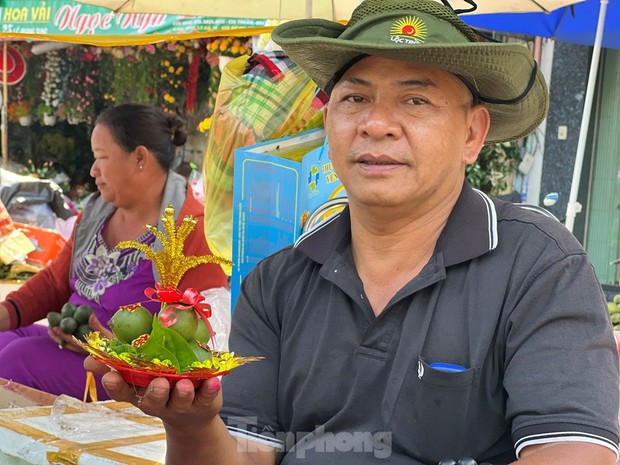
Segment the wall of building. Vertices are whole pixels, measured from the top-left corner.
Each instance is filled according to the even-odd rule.
[[[555,191],[560,195],[556,205],[546,207],[564,223],[571,185],[580,129],[590,64],[591,47],[559,42],[555,42],[553,58],[553,71],[549,85],[550,93],[550,109],[547,120],[540,194],[540,205],[542,205],[544,196]],[[584,215],[579,213],[574,231],[579,240],[583,240],[583,227]],[[589,157],[584,163],[582,179],[587,185],[589,162]],[[587,193],[587,189],[580,189],[580,198]],[[560,133],[565,131],[565,139]]]

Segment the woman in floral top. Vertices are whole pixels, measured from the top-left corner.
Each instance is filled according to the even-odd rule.
[[[125,240],[135,240],[150,245],[156,241],[155,236],[144,228],[146,224],[159,225],[164,208],[173,204],[178,224],[187,214],[198,218],[197,225],[185,242],[184,255],[210,255],[204,235],[203,222],[203,206],[194,196],[185,178],[170,170],[176,147],[184,145],[186,138],[181,119],[152,106],[131,104],[106,109],[98,117],[91,139],[94,160],[91,171],[99,190],[87,202],[67,245],[52,263],[13,292],[0,305],[0,377],[56,394],[65,394],[80,398],[84,392],[86,376],[83,366],[85,352],[56,327],[52,329],[36,323],[52,311],[59,312],[65,303],[88,304],[94,311],[89,320],[90,327],[110,336],[107,323],[119,306],[141,302],[154,314],[160,305],[145,298],[144,290],[158,282],[157,270],[140,252],[134,249],[115,249],[116,244]],[[188,271],[179,284],[180,290],[191,286],[199,291],[227,286],[227,278],[219,265],[205,264]],[[100,399],[107,396],[97,380]]]

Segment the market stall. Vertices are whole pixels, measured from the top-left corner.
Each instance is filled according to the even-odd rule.
[[[180,114],[187,120],[190,137],[187,151],[180,160],[201,160],[206,136],[205,129],[199,130],[200,123],[212,113],[220,74],[219,61],[250,53],[249,37],[270,30],[277,20],[216,17],[190,17],[161,14],[116,14],[105,9],[67,1],[1,0],[0,5],[0,38],[6,51],[0,61],[4,86],[2,137],[3,166],[35,177],[57,182],[75,203],[75,211],[80,208],[79,202],[94,189],[88,172],[91,161],[89,133],[97,113],[106,106],[130,101],[153,104]],[[7,177],[3,175],[0,181],[3,190]],[[17,57],[22,66],[16,69]]]

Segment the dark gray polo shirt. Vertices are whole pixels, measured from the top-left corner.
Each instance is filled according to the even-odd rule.
[[[584,440],[618,450],[618,358],[604,297],[589,259],[576,239],[559,222],[507,202],[495,201],[466,185],[439,239],[435,253],[421,273],[398,292],[378,317],[374,316],[353,261],[350,246],[350,220],[347,210],[299,239],[297,243],[260,262],[245,280],[234,312],[230,346],[237,354],[266,357],[234,371],[223,379],[224,406],[221,414],[232,434],[283,449],[280,459],[282,464],[436,464],[441,458],[470,456],[497,465],[512,462],[524,446],[553,441]],[[443,372],[430,366],[441,362],[461,365],[465,371]]]

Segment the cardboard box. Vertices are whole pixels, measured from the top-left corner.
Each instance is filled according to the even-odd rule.
[[[159,465],[164,464],[165,452],[165,432],[159,419],[145,415],[130,404],[111,401],[87,403],[65,396],[58,396],[53,406],[39,406],[0,410],[0,464],[39,465],[59,464],[66,465]]]
[[[271,254],[293,243],[301,235],[304,223],[317,208],[330,199],[347,196],[328,158],[328,150],[323,129],[316,129],[288,137],[261,143],[235,150],[233,202],[233,267],[231,281],[231,302],[233,306],[239,293],[241,281],[258,262]]]
[[[0,409],[25,407],[32,406],[52,405],[56,399],[55,395],[32,388],[6,379],[0,378]]]
[[[31,225],[15,222],[15,227],[23,232],[32,242],[36,248],[33,252],[31,252],[26,256],[26,260],[31,263],[45,267],[50,262],[58,255],[66,243],[66,241],[59,232],[54,230]]]
[[[24,234],[22,230],[16,229],[7,235],[2,237],[2,241],[0,243],[0,260],[3,264],[8,265],[17,262],[21,262],[30,253],[36,250],[36,247],[29,237]]]

